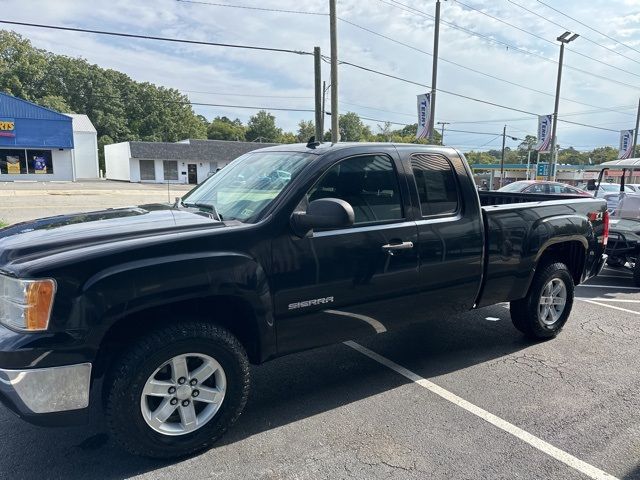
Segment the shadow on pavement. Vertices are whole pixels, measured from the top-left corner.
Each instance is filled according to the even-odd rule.
[[[282,358],[253,368],[253,388],[245,412],[237,423],[218,444],[231,445],[257,434],[391,390],[407,383],[405,379],[344,345],[337,345]],[[61,429],[45,429],[31,426],[12,416],[5,410],[0,410],[0,427],[3,439],[0,445],[0,478],[18,478],[23,479],[62,478],[69,479],[95,477],[112,479],[129,477],[168,467],[169,471],[161,473],[171,477],[179,475],[179,461],[162,462],[129,456],[110,442],[101,419],[100,408],[96,408],[89,426]],[[401,331],[370,338],[360,343],[392,357],[399,363],[420,360],[430,366],[421,375],[438,375],[464,368],[524,349],[529,345],[508,321],[508,309],[493,307],[489,311],[483,310],[426,324],[416,325]],[[202,455],[202,462],[215,460],[215,449]],[[501,315],[501,322],[485,321],[485,315]],[[160,471],[152,475],[158,479]]]

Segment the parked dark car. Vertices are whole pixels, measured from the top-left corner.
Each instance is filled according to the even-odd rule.
[[[600,272],[608,234],[605,201],[592,198],[500,192],[478,192],[463,154],[451,148],[418,145],[368,144],[273,146],[243,155],[172,205],[158,204],[52,217],[0,229],[0,399],[12,410],[32,423],[69,425],[82,420],[91,402],[103,402],[109,432],[125,449],[135,454],[165,458],[182,456],[210,447],[235,422],[246,404],[250,383],[249,365],[294,352],[392,330],[414,322],[438,322],[443,317],[502,302],[510,302],[513,325],[531,339],[547,339],[558,335],[571,313],[575,286]],[[102,379],[102,396],[89,394]]]
[[[523,181],[516,181],[501,188],[497,191],[543,194],[564,195],[583,196],[587,197],[592,195],[585,191],[575,187],[559,182],[528,180]]]

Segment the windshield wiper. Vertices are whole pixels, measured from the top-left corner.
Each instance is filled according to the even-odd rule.
[[[218,213],[218,212],[214,204],[203,202],[181,202],[182,206],[188,207],[197,208],[210,211],[213,215],[218,221],[222,221],[223,219],[222,215]]]

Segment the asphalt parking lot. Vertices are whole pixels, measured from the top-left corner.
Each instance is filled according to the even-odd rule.
[[[161,462],[127,456],[110,442],[97,410],[89,426],[51,430],[30,426],[0,409],[0,478],[134,478],[333,479],[493,478],[552,479],[607,478],[640,479],[640,380],[639,376],[640,290],[633,287],[627,271],[605,269],[602,276],[578,288],[574,310],[562,334],[553,341],[534,344],[526,342],[510,324],[508,307],[500,305],[361,341],[353,346],[342,344],[283,358],[253,369],[254,386],[244,415],[216,448],[199,456],[176,462]]]

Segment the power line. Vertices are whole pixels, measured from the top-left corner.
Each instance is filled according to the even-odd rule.
[[[313,53],[299,50],[286,49],[258,46],[251,45],[233,44],[213,42],[154,36],[98,30],[50,25],[14,21],[0,20],[0,24],[5,24],[57,30],[78,32],[129,38],[132,38],[190,44],[222,47],[253,50],[295,54],[300,55],[313,55]]]
[[[559,27],[565,30],[570,30],[569,28],[550,19],[512,0],[506,0],[510,3],[545,21],[549,23]],[[592,39],[584,35],[581,35],[581,39],[607,50],[608,51],[636,63],[640,63],[638,60],[632,58],[619,52],[618,51],[607,46],[599,43]]]
[[[483,15],[493,19],[501,23],[533,37],[555,46],[556,44],[552,41],[518,26],[508,22],[472,6],[466,4],[458,0],[452,0],[455,2],[469,9],[477,12]],[[620,71],[640,78],[639,74],[621,68],[598,59],[573,49],[570,49],[573,53],[606,66]]]
[[[607,34],[600,31],[577,19],[555,8],[540,0],[536,0],[541,4],[562,15],[595,32],[625,47],[638,53],[640,53],[640,50],[616,39]]]
[[[489,42],[501,45],[513,50],[529,56],[532,56],[551,63],[557,64],[557,61],[497,39],[489,36],[441,19],[441,22],[453,28],[464,32],[470,35],[485,39]],[[564,67],[611,83],[614,83],[636,90],[640,89],[640,87],[594,73],[580,68],[565,64]],[[424,17],[434,19],[432,15],[397,1],[398,0],[388,0],[394,3],[389,3],[385,0],[379,0],[377,1],[415,15],[419,15]]]
[[[183,92],[219,96],[233,96],[244,97],[267,98],[271,98],[294,99],[310,99],[315,98],[312,96],[303,96],[269,95],[260,95],[241,93],[214,92],[206,91],[188,90],[178,89]]]
[[[305,15],[324,16],[328,16],[328,13],[318,12],[314,12],[294,10],[280,9],[260,7],[249,6],[239,5],[232,5],[220,3],[210,2],[191,0],[177,0],[178,2],[204,5],[222,7],[234,8],[252,10],[272,12],[283,13],[301,14]]]
[[[607,131],[614,132],[618,133],[618,130],[610,129],[608,128],[591,125],[581,123],[558,118],[559,123],[560,122],[567,123],[580,126]]]

